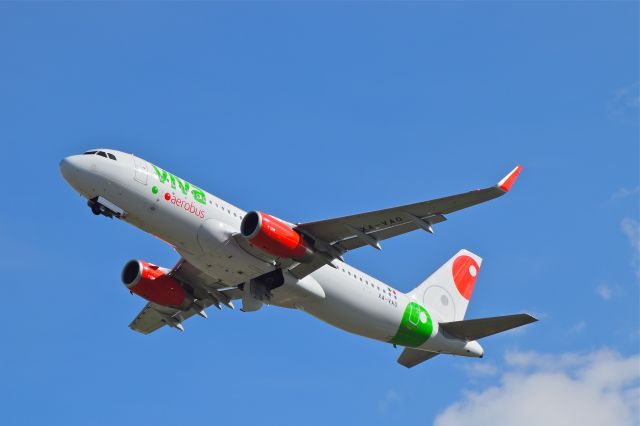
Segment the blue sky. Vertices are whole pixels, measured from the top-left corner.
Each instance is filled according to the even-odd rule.
[[[0,126],[6,193],[0,218],[5,323],[0,332],[0,411],[6,424],[139,424],[283,422],[381,424],[466,424],[473,418],[504,425],[511,420],[482,410],[489,406],[530,408],[570,400],[599,411],[589,417],[620,424],[637,422],[640,331],[639,183],[639,11],[638,2],[362,3],[4,3],[0,3]],[[185,334],[168,329],[145,337],[126,328],[144,303],[124,289],[118,277],[127,259],[140,258],[171,267],[178,258],[171,248],[125,223],[95,217],[59,175],[58,162],[65,156],[99,145],[136,153],[246,210],[260,209],[292,221],[303,222],[423,200],[491,185],[519,162],[525,168],[511,194],[496,201],[454,214],[431,235],[416,233],[385,242],[382,253],[366,247],[348,255],[347,261],[406,292],[463,246],[484,256],[483,269],[467,314],[469,318],[527,311],[542,318],[538,324],[483,341],[485,360],[440,357],[409,371],[394,363],[400,352],[385,344],[346,334],[299,312],[270,308],[250,314],[226,310],[188,321]],[[616,383],[589,380],[602,365],[618,373]],[[578,397],[574,389],[592,385],[595,397]],[[555,400],[537,399],[564,385]]]

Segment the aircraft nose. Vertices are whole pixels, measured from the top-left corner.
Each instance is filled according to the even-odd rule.
[[[82,167],[79,155],[73,155],[65,158],[59,163],[61,173],[65,180],[72,185],[78,180]]]
[[[77,168],[74,166],[72,156],[71,157],[67,157],[62,160],[59,165],[61,173],[66,180],[68,181],[70,176],[76,172],[77,172]]]

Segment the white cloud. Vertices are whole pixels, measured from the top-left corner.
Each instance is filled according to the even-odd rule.
[[[631,265],[634,269],[637,278],[640,279],[640,226],[639,222],[635,219],[626,217],[621,222],[621,229],[628,239],[632,249],[632,254]]]
[[[579,321],[571,327],[570,326],[569,333],[573,334],[577,334],[581,333],[585,330],[586,326],[587,325],[585,321]]]
[[[383,413],[387,413],[390,409],[392,405],[401,401],[402,401],[402,396],[398,392],[393,389],[388,389],[388,390],[384,397],[378,403],[378,408],[379,412]]]
[[[622,187],[617,190],[611,196],[611,200],[613,200],[625,198],[640,193],[640,186],[636,186],[635,188],[630,188]]]
[[[495,365],[490,363],[486,361],[474,361],[476,362],[466,363],[465,368],[466,372],[471,376],[476,377],[482,377],[493,376],[498,373],[498,369]]]
[[[628,238],[632,247],[637,251],[640,247],[640,229],[638,221],[634,219],[630,218],[624,218],[621,223],[621,227],[623,232]]]
[[[541,354],[533,352],[512,352],[505,355],[506,369],[501,375],[499,384],[479,392],[468,392],[461,400],[448,407],[435,420],[435,426],[530,426],[578,425],[583,426],[609,425],[624,426],[638,424],[640,392],[640,354],[627,357],[612,351],[603,350],[584,355],[570,353],[557,355]]]
[[[621,88],[615,91],[614,97],[614,101],[621,103],[625,106],[634,108],[640,106],[640,93],[639,95],[640,82],[636,82],[626,87]]]
[[[601,285],[597,287],[596,292],[600,298],[606,301],[610,300],[612,295],[612,290],[609,286],[605,284],[601,284]]]
[[[636,81],[628,86],[616,90],[608,103],[608,108],[611,113],[618,116],[628,113],[634,113],[634,122],[637,118],[635,114],[640,105],[640,82]]]

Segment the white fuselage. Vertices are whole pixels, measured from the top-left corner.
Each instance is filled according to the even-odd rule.
[[[100,196],[126,211],[123,220],[169,243],[189,262],[212,278],[230,287],[237,286],[248,279],[276,269],[274,262],[263,259],[244,249],[234,237],[240,232],[240,223],[246,212],[229,203],[188,183],[134,155],[112,150],[104,150],[115,156],[116,160],[98,155],[77,155],[66,158],[61,164],[61,170],[66,180],[83,196],[88,199]],[[273,290],[269,304],[302,310],[328,323],[347,331],[389,343],[397,333],[408,305],[412,302],[407,295],[343,262],[334,260],[336,268],[326,265],[300,280],[283,270],[286,282]],[[455,339],[448,339],[438,332],[438,317],[436,312],[429,312],[433,317],[433,333],[420,349],[469,355],[469,349]],[[190,193],[194,189],[202,193],[202,197]],[[186,185],[190,190],[184,191]]]

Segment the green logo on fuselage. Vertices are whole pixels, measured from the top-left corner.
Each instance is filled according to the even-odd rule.
[[[408,347],[419,347],[429,339],[433,330],[433,323],[431,317],[425,308],[417,303],[412,301],[406,306],[401,323],[395,336],[390,341],[390,343]]]
[[[173,190],[179,189],[185,197],[190,193],[195,201],[206,205],[206,199],[205,192],[199,188],[152,164],[153,169],[154,169],[161,184],[169,184]],[[153,193],[157,193],[157,188],[156,189]]]

